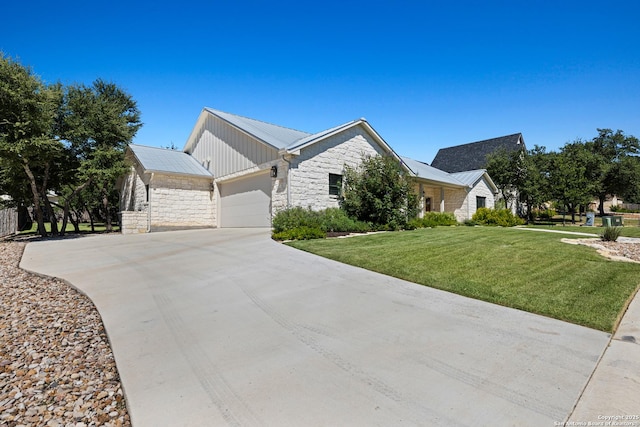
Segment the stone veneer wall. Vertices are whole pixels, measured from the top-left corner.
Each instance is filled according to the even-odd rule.
[[[121,211],[121,230],[122,234],[131,234],[146,233],[148,228],[148,214],[146,210],[144,211]]]
[[[355,168],[360,162],[363,156],[370,156],[384,153],[383,149],[359,125],[301,150],[301,154],[291,159],[290,173],[291,185],[290,193],[292,206],[298,206],[318,210],[330,207],[338,207],[338,198],[329,194],[329,173],[343,175],[345,164]],[[283,182],[274,183],[273,202],[274,211],[286,205],[286,163],[283,162]]]
[[[121,198],[120,207],[121,211],[137,211],[146,209],[147,196],[146,193],[145,183],[141,177],[141,168],[132,166],[130,173],[125,176],[121,190]]]
[[[216,192],[211,190],[211,179],[159,174],[154,174],[150,187],[151,227],[169,227],[173,228],[186,227],[213,227],[216,223]]]

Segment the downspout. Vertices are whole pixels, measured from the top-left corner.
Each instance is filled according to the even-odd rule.
[[[152,198],[152,186],[154,175],[152,172],[151,177],[149,183],[148,202],[147,211],[148,215],[147,226],[147,233],[149,233],[151,229],[151,208],[152,202],[151,204]]]
[[[287,171],[287,208],[291,208],[291,203],[290,201],[291,195],[290,176],[291,162],[286,159],[284,154],[283,156],[282,154],[282,160],[288,164]]]

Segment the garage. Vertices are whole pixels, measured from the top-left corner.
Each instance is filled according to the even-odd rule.
[[[225,183],[219,185],[220,199],[219,226],[222,228],[239,227],[271,227],[271,192],[272,180],[268,172],[259,174]]]

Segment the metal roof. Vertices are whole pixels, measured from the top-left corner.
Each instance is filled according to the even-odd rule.
[[[191,156],[185,152],[146,146],[130,144],[129,147],[146,172],[160,172],[172,174],[208,177],[213,177],[209,171],[201,165]]]
[[[469,185],[458,179],[453,175],[422,162],[406,157],[400,157],[405,164],[413,173],[415,177],[450,185],[458,187],[464,187]]]
[[[296,130],[272,124],[249,118],[228,113],[206,107],[205,110],[214,115],[226,121],[241,130],[270,145],[278,149],[284,149],[300,140],[310,136],[312,134],[305,132]]]
[[[476,170],[453,173],[450,175],[454,177],[458,180],[464,183],[469,186],[472,186],[485,174],[486,170],[480,169],[481,170]]]

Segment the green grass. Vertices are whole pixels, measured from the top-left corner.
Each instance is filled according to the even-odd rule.
[[[640,265],[610,261],[597,254],[594,249],[584,246],[561,243],[562,235],[492,227],[437,227],[439,228],[387,233],[343,239],[332,239],[290,242],[291,246],[325,257],[417,283],[498,304],[548,316],[611,333],[619,315],[640,282]]]
[[[21,231],[18,235],[24,235],[37,234],[37,224],[35,221],[30,229]],[[90,223],[80,223],[79,228],[81,233],[91,233],[91,227]],[[105,232],[106,228],[105,224],[95,222],[95,233]],[[68,223],[66,227],[66,233],[74,233],[75,229],[71,223]],[[45,222],[45,229],[49,234],[51,231],[51,225],[49,222]],[[119,226],[115,226],[112,228],[116,231],[119,230]],[[60,221],[58,224],[58,228],[62,227],[62,223]]]

